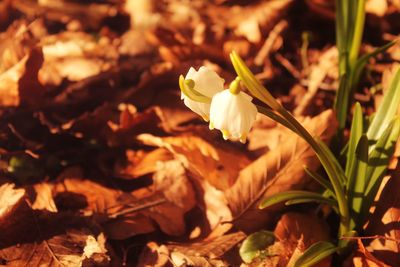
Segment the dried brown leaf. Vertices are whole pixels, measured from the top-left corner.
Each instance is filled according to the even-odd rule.
[[[357,243],[358,247],[357,251],[352,259],[353,266],[358,267],[389,267],[389,265],[387,265],[373,256],[365,247],[360,239],[359,239]]]
[[[26,228],[33,222],[28,218],[30,214],[30,208],[25,201],[26,197],[26,191],[23,189],[15,189],[15,184],[5,183],[0,188],[0,233],[1,231],[0,247],[13,243],[16,238],[17,240],[19,235],[27,232]]]
[[[234,185],[226,191],[227,199],[235,219],[234,220],[235,224],[244,229],[252,231],[259,229],[267,224],[272,222],[273,218],[278,211],[277,207],[272,207],[266,210],[258,210],[258,202],[264,198],[283,191],[304,189],[311,179],[305,174],[303,166],[306,165],[312,170],[316,171],[320,163],[314,152],[306,142],[295,134],[290,132],[286,137],[282,137],[283,143],[275,150],[269,151],[241,171]],[[317,136],[327,143],[335,132],[336,128],[335,117],[332,110],[328,110],[313,118],[303,122],[303,124],[313,136]]]
[[[40,80],[42,84],[58,86],[65,79],[72,81],[78,81],[108,70],[115,65],[119,56],[116,47],[111,44],[111,40],[106,37],[102,37],[100,41],[96,41],[93,36],[82,32],[65,32],[60,34],[47,36],[41,40],[43,46],[44,62],[39,74]]]
[[[397,168],[391,176],[384,180],[377,195],[375,211],[371,217],[366,232],[366,236],[374,236],[376,235],[384,237],[375,239],[374,239],[367,248],[377,259],[391,266],[395,266],[400,265],[400,260],[398,256],[400,252],[400,228],[398,223],[400,220],[400,198],[397,191],[400,185],[400,168]]]
[[[110,259],[104,246],[105,239],[100,234],[97,240],[88,230],[83,229],[81,230],[69,230],[66,234],[58,235],[46,240],[36,243],[30,243],[19,245],[17,245],[0,250],[0,256],[7,264],[5,265],[10,267],[17,266],[76,266],[78,267],[83,265],[91,264],[97,266],[108,266]]]
[[[160,245],[160,247],[157,243],[153,242],[148,242],[146,246],[142,252],[138,261],[138,267],[161,267],[166,266],[169,262],[169,252],[168,248],[164,245]]]
[[[244,167],[249,164],[249,160],[244,153],[241,153],[239,149],[227,146],[215,146],[201,138],[192,134],[183,134],[179,136],[161,138],[146,134],[138,136],[138,139],[145,144],[160,147],[164,147],[173,153],[179,159],[186,164],[189,169],[197,173],[200,177],[204,177],[208,181],[214,186],[219,189],[224,189],[229,187],[233,182],[238,172]]]
[[[126,150],[126,158],[127,162],[123,163],[118,163],[115,167],[115,172],[118,177],[129,179],[140,177],[149,174],[153,173],[157,171],[157,163],[173,159],[173,155],[167,150],[163,148],[159,148],[149,152],[142,150],[137,151],[131,150]]]
[[[42,210],[46,210],[52,212],[56,212],[58,211],[52,195],[52,185],[48,183],[38,183],[40,184],[35,184],[33,187],[36,194],[34,201],[32,204],[32,208],[35,209]]]

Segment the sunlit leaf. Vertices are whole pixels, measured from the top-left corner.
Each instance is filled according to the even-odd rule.
[[[364,218],[369,209],[370,206],[375,197],[377,191],[379,187],[381,181],[383,177],[386,172],[389,161],[394,151],[395,144],[398,139],[400,135],[400,118],[396,118],[385,130],[372,151],[369,156],[368,166],[366,172],[366,188],[364,194],[365,198],[363,202],[363,214]]]
[[[358,226],[358,216],[361,210],[364,197],[363,196],[367,180],[366,173],[368,161],[368,148],[369,146],[368,142],[368,138],[364,134],[360,139],[357,146],[355,153],[354,171],[352,174],[353,180],[349,183],[348,192],[348,196],[354,215],[351,223],[355,223],[352,227]]]
[[[362,135],[363,131],[363,120],[361,106],[358,102],[355,105],[355,107],[351,128],[349,143],[348,142],[347,158],[345,171],[345,175],[349,178],[348,183],[348,184],[352,183],[353,178],[354,179],[351,175],[353,172],[355,159],[356,155],[355,154],[358,142]]]
[[[382,134],[393,119],[397,111],[400,104],[400,70],[399,68],[393,77],[389,88],[385,95],[381,104],[377,111],[373,120],[368,129],[367,134],[368,139],[375,140],[379,139]],[[369,150],[370,152],[373,150],[374,146],[371,146]]]
[[[256,232],[248,236],[243,242],[240,248],[239,253],[242,259],[245,263],[250,263],[255,258],[259,255],[260,251],[264,249],[273,243],[275,239],[274,233],[269,231],[263,230],[262,231]]]

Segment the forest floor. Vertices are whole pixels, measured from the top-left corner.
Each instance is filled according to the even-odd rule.
[[[240,266],[288,266],[314,242],[335,238],[338,220],[328,207],[311,204],[288,206],[279,205],[263,210],[256,208],[261,198],[287,190],[321,190],[304,171],[304,165],[315,171],[320,170],[320,163],[308,144],[293,133],[268,118],[259,116],[245,144],[225,141],[217,130],[210,131],[207,122],[184,106],[178,84],[179,75],[185,75],[190,67],[206,66],[218,72],[227,84],[236,77],[228,55],[235,50],[274,96],[314,135],[329,143],[338,129],[332,108],[338,84],[338,54],[335,43],[335,13],[333,1],[315,0],[296,1],[292,0],[258,1],[225,0],[195,1],[178,0],[150,1],[143,0],[61,1],[14,0],[0,3],[0,265],[11,266]],[[400,170],[397,166],[400,150],[398,145],[373,213],[365,230],[365,238],[360,238],[344,264],[348,266],[400,266],[400,200],[397,195],[400,185]],[[369,62],[354,97],[362,105],[366,114],[372,114],[380,102],[393,72],[400,60],[400,42]],[[400,0],[367,0],[367,14],[361,54],[396,39],[400,31]],[[253,263],[245,265],[239,255],[240,244],[249,234],[264,229],[274,232],[276,239]],[[328,259],[318,266],[330,266]]]

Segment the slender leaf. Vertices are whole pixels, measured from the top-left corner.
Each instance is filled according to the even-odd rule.
[[[370,59],[385,51],[395,44],[398,40],[394,40],[382,46],[375,49],[375,50],[360,57],[354,67],[352,75],[352,84],[356,84],[360,78],[362,72],[366,64],[369,60]]]
[[[248,236],[243,242],[239,250],[239,252],[240,256],[245,263],[251,263],[260,253],[260,251],[266,248],[270,245],[272,245],[275,239],[274,233],[269,231],[263,230],[262,231],[256,232]]]
[[[332,164],[335,172],[331,174],[336,176],[342,184],[343,185],[347,184],[346,183],[347,178],[346,178],[344,170],[342,168],[336,158],[326,144],[317,138],[316,139],[320,147],[323,151],[323,152],[326,156],[329,162],[329,164]],[[320,163],[324,164],[323,162]]]
[[[272,196],[262,201],[259,207],[261,209],[263,209],[274,205],[279,203],[284,202],[295,200],[302,200],[304,204],[304,202],[314,202],[323,203],[331,205],[336,205],[336,201],[325,197],[320,194],[312,192],[304,191],[298,191],[294,190],[292,191],[288,191],[279,193]]]
[[[387,127],[394,117],[399,107],[400,103],[400,67],[395,74],[392,80],[389,88],[387,92],[384,96],[383,100],[367,132],[368,139],[375,140],[379,139],[383,132]],[[371,152],[375,146],[370,146],[370,150]]]
[[[372,152],[370,152],[369,157],[368,167],[366,173],[367,181],[367,185],[365,195],[368,199],[373,199],[379,186],[381,179],[387,170],[387,166],[394,151],[396,141],[398,140],[400,133],[400,119],[398,116],[386,129],[377,143]]]
[[[304,166],[304,169],[307,174],[324,187],[331,192],[334,193],[334,190],[332,186],[329,181],[324,178],[317,173],[313,171],[306,166]]]
[[[351,43],[349,45],[349,63],[352,70],[356,62],[358,56],[361,43],[364,26],[365,16],[365,0],[360,0],[356,1],[352,0],[354,1],[349,1],[351,6],[353,4],[350,14],[355,14],[351,17],[354,20],[352,24],[349,28],[351,29],[352,33],[351,39],[349,38]]]
[[[356,149],[360,139],[363,133],[363,118],[361,106],[358,102],[355,104],[355,108],[352,122],[350,136],[348,146],[346,166],[345,173],[346,177],[348,177],[348,184],[347,188],[349,188],[349,184],[353,182],[354,178],[355,177],[351,177],[352,172],[353,174],[354,165],[356,154]]]
[[[356,153],[355,151],[356,156],[353,173],[350,176],[354,178],[349,185],[348,191],[349,201],[352,208],[353,214],[351,222],[351,230],[359,224],[358,218],[362,208],[362,204],[364,199],[364,193],[366,185],[366,172],[368,164],[368,149],[369,145],[367,136],[363,135],[360,139],[358,143]],[[360,224],[359,227],[363,227]]]
[[[317,263],[339,250],[340,249],[331,243],[325,241],[321,241],[316,243],[311,246],[299,257],[294,265],[294,267],[307,267],[312,266]]]
[[[340,76],[340,80],[339,85],[336,96],[334,105],[338,120],[339,124],[339,129],[344,129],[345,127],[346,120],[347,116],[347,110],[349,93],[350,89],[349,88],[349,84],[348,80],[349,80],[348,74],[345,73]]]

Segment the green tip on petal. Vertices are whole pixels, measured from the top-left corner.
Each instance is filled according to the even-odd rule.
[[[183,94],[189,98],[190,99],[197,102],[204,103],[211,103],[211,99],[209,97],[205,96],[194,89],[194,81],[190,79],[184,80],[186,79],[182,76],[184,75],[180,75],[179,80],[179,86]]]
[[[211,130],[215,129],[214,128],[214,124],[211,122],[210,121],[209,128]]]
[[[194,80],[190,79],[186,79],[185,82],[186,85],[191,89],[193,89],[195,85],[195,84]]]
[[[244,132],[240,137],[239,141],[243,144],[245,144],[247,140],[247,136]]]
[[[240,77],[238,77],[232,82],[231,83],[229,87],[230,92],[235,95],[239,94],[241,90],[240,87]]]
[[[223,137],[224,140],[228,140],[229,139],[229,135],[230,135],[228,131],[226,130],[221,130]]]

